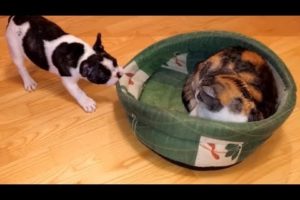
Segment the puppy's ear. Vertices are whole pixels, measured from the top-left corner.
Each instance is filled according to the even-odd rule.
[[[104,48],[102,44],[101,37],[101,33],[98,33],[96,37],[96,41],[94,45],[93,44],[93,48],[97,53],[105,51],[104,50]]]

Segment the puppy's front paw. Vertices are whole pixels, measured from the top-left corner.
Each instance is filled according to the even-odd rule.
[[[26,91],[30,92],[35,90],[37,86],[37,83],[31,78],[26,78],[28,79],[24,80],[24,87]]]
[[[91,113],[89,112],[94,112],[96,109],[96,102],[92,99],[88,97],[86,97],[82,99],[81,102],[79,102],[82,107],[85,111]]]

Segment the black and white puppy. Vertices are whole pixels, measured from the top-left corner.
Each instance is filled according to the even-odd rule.
[[[80,79],[84,79],[96,84],[101,84],[112,85],[116,83],[123,74],[122,68],[118,67],[117,60],[104,50],[101,40],[101,36],[98,32],[96,41],[93,47],[92,47],[80,39],[72,35],[67,33],[54,23],[41,16],[10,16],[8,22],[6,36],[12,59],[15,64],[22,79],[26,90],[31,91],[37,88],[37,84],[29,74],[24,65],[24,57],[26,57],[42,69],[49,71],[60,76],[63,84],[68,91],[73,96],[86,112],[91,112],[95,111],[96,107],[95,101],[86,95],[79,87],[77,83]]]

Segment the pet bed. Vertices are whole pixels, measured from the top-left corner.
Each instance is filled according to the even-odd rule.
[[[274,132],[290,115],[295,105],[296,99],[296,87],[293,79],[286,66],[277,55],[266,46],[255,40],[237,33],[218,31],[210,32],[196,32],[183,34],[168,38],[154,44],[144,50],[132,59],[125,67],[125,74],[120,80],[116,87],[119,98],[127,113],[133,132],[140,141],[155,152],[171,161],[191,168],[219,168],[233,165],[242,161],[269,138]],[[275,114],[268,118],[260,121],[243,123],[221,122],[189,116],[183,105],[181,97],[182,88],[188,74],[192,72],[197,62],[205,59],[219,50],[231,46],[242,46],[258,52],[270,62],[279,93],[278,108]]]

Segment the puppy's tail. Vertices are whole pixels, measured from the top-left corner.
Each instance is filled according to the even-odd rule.
[[[13,16],[12,14],[11,16],[9,16],[6,28],[7,28]]]
[[[8,23],[9,23],[11,19],[13,16],[14,15],[10,15],[8,19]]]

